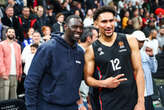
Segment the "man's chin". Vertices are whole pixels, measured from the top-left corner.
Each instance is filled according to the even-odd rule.
[[[72,40],[79,41],[80,39],[80,37],[74,37],[74,39]]]
[[[15,38],[8,37],[8,39],[13,40]]]
[[[113,33],[109,34],[104,35],[109,38],[111,38],[113,35]]]

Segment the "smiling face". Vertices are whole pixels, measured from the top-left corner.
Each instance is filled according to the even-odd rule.
[[[32,36],[32,39],[34,43],[39,44],[40,42],[41,37],[39,32],[34,32]]]
[[[107,37],[110,37],[111,38],[114,32],[115,26],[114,27],[115,22],[113,13],[109,12],[103,12],[105,13],[101,13],[98,18],[95,22],[96,27],[100,28],[99,29],[100,35]]]
[[[15,30],[13,29],[8,29],[6,33],[6,35],[7,39],[12,40],[15,38]]]
[[[67,36],[69,40],[69,42],[74,42],[79,40],[81,36],[83,31],[83,27],[82,20],[80,19],[75,18],[71,18],[67,25],[66,32]]]
[[[14,9],[11,7],[6,9],[6,14],[8,17],[12,17],[14,14]]]

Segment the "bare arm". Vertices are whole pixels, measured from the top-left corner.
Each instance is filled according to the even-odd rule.
[[[94,54],[92,46],[88,47],[90,48],[87,48],[85,55],[85,60],[84,71],[84,75],[86,83],[87,84],[90,86],[99,87],[101,87],[102,86],[101,81],[99,81],[92,77],[93,76],[95,63],[94,58]]]
[[[85,56],[85,60],[84,71],[86,84],[90,85],[88,86],[98,87],[111,88],[115,88],[119,86],[120,82],[127,80],[126,78],[120,78],[124,76],[124,74],[117,75],[116,77],[110,77],[104,80],[96,80],[93,76],[94,72],[95,64],[94,54],[92,46],[90,46],[86,51]]]
[[[131,49],[131,58],[134,71],[134,76],[135,74],[137,88],[138,96],[138,100],[137,104],[135,108],[135,110],[144,110],[144,88],[145,90],[144,83],[144,73],[142,68],[141,59],[140,53],[137,41],[134,37],[128,37],[128,41]]]

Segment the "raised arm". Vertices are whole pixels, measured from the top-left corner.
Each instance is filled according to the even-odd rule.
[[[145,90],[144,83],[144,74],[141,63],[141,58],[139,48],[137,42],[137,41],[134,37],[128,36],[128,38],[127,36],[128,40],[131,50],[131,59],[134,71],[134,75],[136,79],[137,90],[138,94],[138,101],[136,105],[134,110],[145,110],[144,105],[144,88]]]

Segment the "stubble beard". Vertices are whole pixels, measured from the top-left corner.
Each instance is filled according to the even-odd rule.
[[[104,34],[105,37],[110,38],[112,37],[114,32],[112,32],[111,35]]]
[[[10,35],[9,35],[6,37],[10,40],[13,40],[14,38],[14,36]]]

